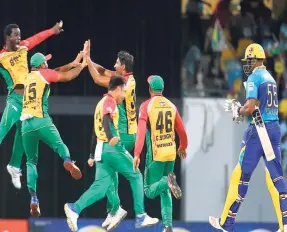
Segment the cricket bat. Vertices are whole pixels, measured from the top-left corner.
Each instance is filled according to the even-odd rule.
[[[268,161],[270,161],[276,158],[271,142],[269,137],[263,120],[261,115],[260,110],[258,106],[255,106],[255,109],[252,115],[255,125],[257,131],[262,147],[266,157],[267,162]],[[246,90],[246,82],[243,83],[245,88]]]

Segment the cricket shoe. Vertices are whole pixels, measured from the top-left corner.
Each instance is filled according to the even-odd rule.
[[[126,211],[120,207],[119,208],[114,216],[113,216],[109,226],[108,225],[107,231],[111,231],[115,229],[120,223],[127,215],[127,211]]]
[[[39,217],[41,214],[40,212],[39,201],[37,197],[38,196],[33,196],[31,197],[30,206],[30,212],[31,216],[35,217]]]
[[[182,192],[179,186],[176,181],[176,177],[174,173],[169,173],[168,176],[168,185],[171,191],[176,199],[181,199],[182,195]]]
[[[108,213],[107,217],[103,223],[102,222],[102,227],[105,228],[109,226],[112,220],[113,216],[109,213]]]
[[[163,231],[164,232],[173,232],[173,228],[170,226],[166,226]]]
[[[221,227],[220,223],[219,218],[213,217],[214,216],[209,216],[209,222],[212,227],[215,228],[224,232],[229,232],[225,230]]]
[[[64,206],[64,210],[67,218],[67,223],[72,232],[76,232],[78,231],[77,220],[79,216],[79,215],[76,211],[75,206],[74,208],[74,204],[70,203],[66,203]]]
[[[11,177],[12,184],[13,184],[16,189],[21,189],[21,185],[20,176],[22,176],[21,169],[19,168],[14,167],[10,165],[7,165],[7,170]]]
[[[156,224],[160,221],[159,220],[158,218],[152,218],[145,213],[143,214],[141,214],[136,216],[136,220],[135,227],[137,228],[141,228],[155,225]]]
[[[69,171],[71,175],[74,179],[78,180],[82,178],[82,174],[79,168],[76,166],[74,161],[65,161],[64,164],[64,168],[68,171]]]

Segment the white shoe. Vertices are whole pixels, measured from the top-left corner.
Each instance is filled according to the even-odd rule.
[[[127,215],[127,211],[126,211],[120,207],[119,208],[117,212],[116,212],[115,216],[113,216],[109,226],[108,225],[107,231],[111,231],[115,229],[120,223]]]
[[[209,222],[211,226],[224,232],[229,232],[225,230],[221,227],[219,220],[220,219],[212,216],[209,216]]]
[[[21,169],[19,168],[14,167],[10,165],[7,165],[7,170],[11,177],[12,183],[13,184],[15,188],[20,189],[21,189],[21,185],[20,176],[22,176],[21,171]]]
[[[64,210],[67,218],[67,223],[72,232],[76,232],[78,231],[77,220],[79,216],[79,215],[71,209],[73,208],[72,205],[74,205],[70,203],[66,203],[64,206]]]
[[[160,221],[159,220],[158,218],[152,218],[145,213],[141,215],[137,215],[136,217],[136,221],[135,226],[137,228],[141,228],[155,225],[156,224]]]
[[[112,220],[112,216],[113,217],[109,212],[107,216],[107,217],[103,223],[102,222],[102,227],[105,228],[109,226]]]

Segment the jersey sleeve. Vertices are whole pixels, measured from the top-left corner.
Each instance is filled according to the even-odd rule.
[[[176,132],[178,133],[180,142],[179,149],[180,150],[185,150],[187,148],[188,142],[186,131],[184,127],[184,124],[180,115],[177,109],[176,109],[175,126]]]
[[[143,103],[142,104],[140,107],[139,114],[138,127],[136,137],[135,147],[134,152],[134,156],[135,156],[139,157],[142,151],[144,144],[146,132],[146,130],[148,119],[148,109],[147,111],[149,101],[147,101]]]
[[[248,78],[246,85],[246,99],[258,99],[258,88],[259,86],[258,79],[257,75],[253,74],[251,74]]]
[[[116,101],[113,99],[109,97],[107,97],[103,104],[103,116],[107,114],[111,114],[109,115],[113,114],[113,113],[115,110],[117,106]]]
[[[21,41],[20,44],[20,45],[25,46],[30,50],[48,38],[55,34],[55,31],[53,29],[49,29],[47,30],[46,30],[36,34],[33,36]]]
[[[55,83],[59,81],[59,72],[56,71],[51,69],[40,69],[40,72],[41,74],[49,84],[51,83]]]

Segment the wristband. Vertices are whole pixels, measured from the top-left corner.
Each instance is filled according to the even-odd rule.
[[[240,109],[243,107],[239,107],[237,111],[238,115],[242,115],[240,113]]]

